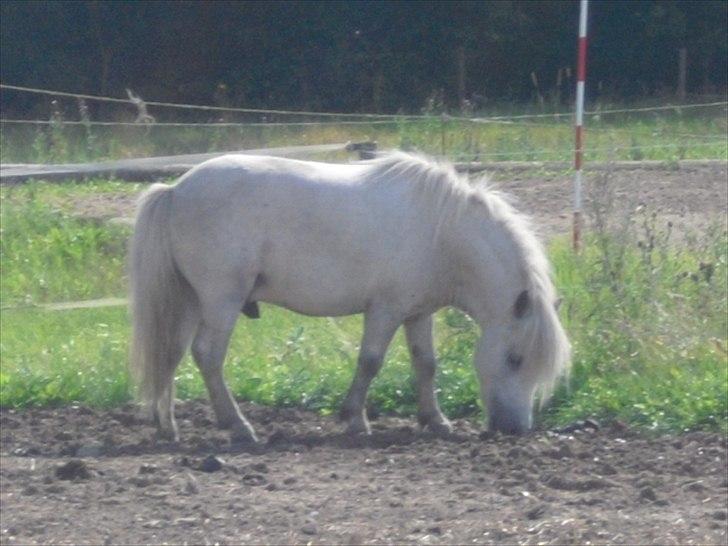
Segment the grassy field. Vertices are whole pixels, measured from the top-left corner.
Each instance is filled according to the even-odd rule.
[[[60,121],[48,126],[3,125],[0,135],[3,162],[68,162],[282,146],[369,140],[377,140],[381,148],[417,149],[427,153],[465,160],[502,161],[570,161],[573,155],[573,121],[570,116],[476,122],[441,117],[434,107],[424,112],[431,116],[415,120],[397,119],[367,123],[348,124],[343,120],[314,125],[243,125],[231,127],[121,126],[89,126],[64,124]],[[600,104],[591,108],[605,113],[586,116],[586,160],[622,159],[627,160],[647,159],[673,161],[681,159],[726,158],[726,106],[716,106],[695,109],[676,107],[668,110],[607,113],[612,109],[624,108],[624,105]],[[543,110],[532,111],[501,106],[477,114],[483,118],[535,113],[543,115]],[[290,118],[269,118],[268,122],[289,122]]]
[[[656,432],[697,429],[727,430],[728,367],[726,353],[728,259],[724,232],[702,233],[699,239],[684,235],[679,245],[657,230],[649,218],[634,217],[631,231],[602,229],[591,235],[582,254],[575,257],[565,240],[555,240],[549,249],[563,298],[562,315],[574,347],[573,375],[568,384],[558,389],[552,403],[540,418],[549,425],[569,422],[580,418],[621,419]],[[130,227],[72,216],[72,201],[81,194],[136,193],[139,186],[109,182],[63,185],[36,183],[1,189],[2,219],[0,300],[4,309],[0,317],[0,404],[4,406],[44,405],[77,402],[108,407],[129,400],[132,394],[126,370],[129,329],[127,310],[121,307],[50,312],[34,307],[39,303],[125,296],[124,256]],[[235,332],[226,366],[227,378],[237,396],[267,404],[296,405],[330,413],[336,409],[353,374],[361,327],[360,317],[316,320],[264,305],[260,321],[241,320]],[[478,389],[472,365],[472,349],[478,330],[468,318],[453,309],[438,313],[436,326],[437,346],[441,364],[438,379],[441,403],[448,416],[478,415]],[[403,339],[399,333],[370,395],[371,405],[382,412],[412,413],[414,409],[412,378]],[[187,357],[177,375],[178,396],[184,398],[204,396],[204,388],[197,370]]]

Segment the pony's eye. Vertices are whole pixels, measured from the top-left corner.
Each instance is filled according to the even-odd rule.
[[[517,355],[513,353],[509,353],[507,357],[506,362],[509,368],[514,371],[518,370],[521,366],[523,361],[523,357],[521,355]]]

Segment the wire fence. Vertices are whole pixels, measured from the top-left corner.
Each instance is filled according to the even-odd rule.
[[[335,117],[341,119],[353,118],[386,120],[393,121],[428,119],[433,118],[432,114],[404,114],[344,113],[313,111],[303,111],[276,109],[258,109],[223,106],[201,105],[152,101],[141,101],[147,106],[192,110],[279,115],[317,117]],[[641,112],[677,111],[689,109],[713,107],[728,107],[728,101],[713,101],[702,103],[662,105],[645,107],[606,109],[598,109],[584,112],[589,116],[599,116],[613,114]],[[126,99],[96,95],[72,93],[4,84],[0,84],[1,89],[59,97],[119,103],[136,106],[138,102],[133,99]],[[534,119],[573,117],[573,112],[543,113],[511,115],[479,116],[464,116],[443,114],[445,119],[484,123],[495,121],[508,121]],[[15,120],[19,122],[24,120]]]
[[[355,140],[377,140],[381,148],[397,147],[465,161],[553,159],[567,162],[573,153],[572,130],[573,112],[478,115],[463,113],[452,115],[430,108],[419,114],[345,113],[244,108],[216,105],[201,105],[142,100],[128,91],[129,99],[0,84],[2,92],[48,97],[32,109],[36,119],[0,118],[0,141],[3,162],[60,162],[139,157]],[[585,160],[622,159],[725,159],[728,155],[728,101],[709,101],[686,104],[665,104],[628,108],[596,107],[587,112]],[[117,107],[103,116],[88,107],[86,100]],[[191,112],[223,117],[214,119],[178,120]],[[228,116],[245,118],[232,121]]]

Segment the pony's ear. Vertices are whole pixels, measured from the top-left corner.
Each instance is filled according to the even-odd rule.
[[[518,296],[514,305],[514,316],[518,319],[523,318],[530,308],[531,305],[528,290],[523,290]]]
[[[560,297],[556,299],[556,300],[554,303],[554,309],[558,312],[562,304],[563,300],[564,299]]]

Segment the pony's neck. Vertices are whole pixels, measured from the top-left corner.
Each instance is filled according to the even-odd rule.
[[[464,311],[482,327],[497,321],[501,313],[511,309],[516,296],[529,285],[525,269],[521,261],[521,250],[518,246],[508,223],[497,217],[467,214],[461,218],[459,229],[453,230],[453,238],[450,242],[455,255],[453,272],[454,276],[453,283],[452,305]]]

